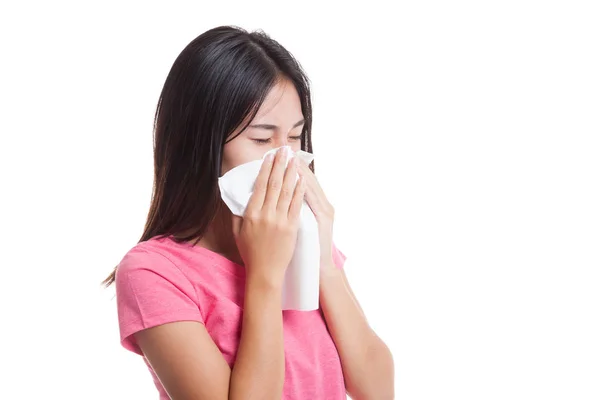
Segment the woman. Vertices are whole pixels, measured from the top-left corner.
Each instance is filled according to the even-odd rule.
[[[218,178],[235,166],[261,158],[269,150],[284,146],[311,152],[311,103],[308,80],[292,55],[262,32],[249,33],[236,27],[217,27],[195,38],[175,60],[161,93],[155,116],[155,186],[147,222],[140,242],[128,252],[105,284],[115,282],[122,346],[143,356],[162,399],[344,399],[346,392],[354,399],[393,399],[393,362],[388,348],[370,328],[350,288],[342,268],[345,257],[332,243],[333,211],[311,169],[293,160],[286,165],[282,152],[265,160],[243,218],[233,216],[219,197]],[[319,311],[281,311],[282,278],[294,251],[300,207],[305,198],[319,224],[321,260]]]

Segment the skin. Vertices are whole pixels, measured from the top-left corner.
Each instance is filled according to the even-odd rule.
[[[223,206],[218,213],[213,224],[199,244],[245,266],[247,274],[241,339],[234,367],[230,368],[202,324],[195,322],[174,322],[141,331],[135,334],[139,345],[172,399],[281,399],[284,380],[283,328],[281,306],[281,293],[285,269],[291,259],[296,239],[301,204],[304,198],[313,211],[319,224],[321,259],[320,299],[323,315],[340,356],[347,392],[354,399],[392,399],[394,395],[394,369],[391,352],[370,327],[342,269],[335,268],[332,253],[332,239],[334,211],[313,173],[302,163],[290,162],[287,169],[283,158],[279,154],[263,164],[244,218],[234,216]],[[224,147],[222,174],[241,164],[261,158],[268,150],[287,145],[299,151],[303,119],[298,94],[291,83],[285,80],[279,82],[270,92],[250,126]],[[297,172],[301,178],[296,185],[294,181]]]

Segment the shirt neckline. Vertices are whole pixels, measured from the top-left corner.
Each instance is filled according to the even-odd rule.
[[[161,240],[167,239],[174,245],[183,247],[192,252],[200,254],[212,260],[213,264],[239,277],[244,277],[246,273],[245,267],[235,262],[220,254],[199,245],[193,245],[192,243],[178,242],[174,239],[173,235],[170,235]]]

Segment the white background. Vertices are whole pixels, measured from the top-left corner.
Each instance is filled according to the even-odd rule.
[[[265,30],[297,56],[312,80],[314,99],[314,146],[318,176],[337,212],[335,242],[348,256],[346,271],[373,327],[390,347],[395,358],[398,399],[600,399],[600,14],[594,1],[418,1],[393,3],[370,1],[355,5],[320,2],[144,2],[5,2],[0,9],[1,253],[1,399],[149,399],[158,397],[142,359],[120,347],[113,290],[101,290],[99,283],[140,236],[148,209],[152,182],[152,117],[165,78],[178,53],[201,32],[224,23]]]

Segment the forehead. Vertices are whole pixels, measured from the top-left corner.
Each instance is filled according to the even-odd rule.
[[[264,101],[259,108],[255,120],[267,118],[274,118],[280,120],[297,119],[302,117],[302,113],[300,99],[296,89],[290,81],[286,80],[281,80],[268,93]]]

